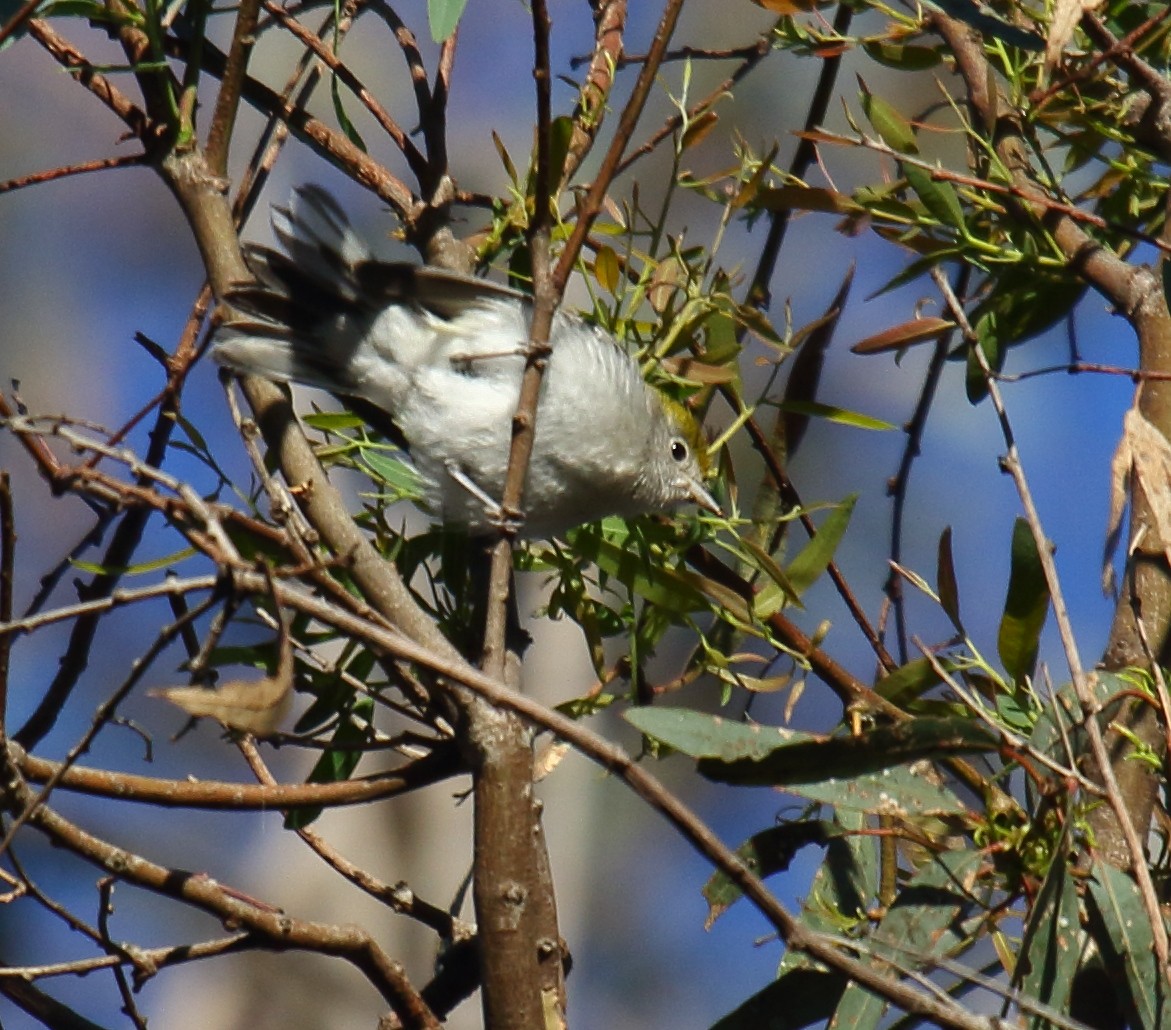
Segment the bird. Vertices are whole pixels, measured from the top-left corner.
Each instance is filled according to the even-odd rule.
[[[477,536],[497,533],[506,521],[501,506],[533,308],[528,294],[486,280],[430,266],[376,260],[333,196],[317,185],[297,187],[288,205],[272,208],[272,226],[283,251],[246,243],[243,255],[255,280],[233,284],[224,293],[230,312],[213,336],[211,358],[235,373],[319,388],[336,396],[385,435],[405,446],[423,484],[421,506],[442,522]],[[538,401],[534,442],[521,502],[522,518],[510,528],[523,538],[553,538],[578,525],[615,515],[628,518],[692,503],[716,514],[721,510],[704,484],[710,465],[705,437],[690,411],[647,383],[635,361],[611,334],[560,309],[553,316],[549,352]]]

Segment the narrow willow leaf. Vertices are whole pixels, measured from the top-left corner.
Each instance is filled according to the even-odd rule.
[[[781,824],[753,835],[735,851],[737,856],[761,879],[788,869],[797,852],[808,845],[826,845],[831,839],[844,836],[846,830],[830,821],[811,820]],[[714,873],[701,891],[710,908],[705,924],[705,930],[709,930],[714,923],[743,893],[725,872]]]
[[[812,784],[855,778],[923,758],[935,758],[946,755],[996,750],[999,745],[996,737],[981,724],[968,717],[946,718],[924,717],[889,726],[881,726],[852,736],[806,737],[784,745],[770,735],[771,749],[759,746],[753,755],[735,759],[702,757],[699,768],[701,774],[715,781],[758,786],[786,786]],[[746,727],[762,737],[770,727]]]
[[[983,400],[988,394],[987,378],[982,364],[979,360],[974,346],[970,346],[966,349],[967,359],[965,381],[966,394],[970,403],[976,404]],[[993,326],[977,325],[978,346],[982,351],[989,369],[994,373],[1001,371],[1004,361],[1005,349]]]
[[[79,559],[69,559],[70,565],[78,570],[94,575],[124,575],[129,576],[145,574],[173,566],[195,555],[197,551],[189,546],[161,557],[126,566],[116,568]]]
[[[940,223],[963,233],[965,229],[964,214],[954,187],[948,182],[935,180],[930,173],[915,165],[904,163],[903,168],[904,175],[928,212]]]
[[[930,968],[932,956],[949,956],[961,943],[960,929],[965,913],[977,907],[978,901],[971,893],[984,858],[983,851],[974,849],[969,851],[950,851],[942,854],[916,874],[900,892],[897,900],[867,940],[868,950],[884,971],[889,969],[881,960],[887,955],[901,967]],[[831,1025],[842,1028],[873,1027],[883,1015],[887,1004],[886,1000],[852,982],[844,993]]]
[[[519,177],[516,167],[503,142],[495,130],[492,130],[491,135],[493,142],[510,182],[515,186],[519,184]]]
[[[834,812],[833,825],[845,831],[843,835],[830,837],[826,846],[824,860],[818,868],[808,891],[801,902],[800,920],[811,932],[841,933],[843,923],[867,923],[879,890],[879,851],[875,838],[864,833],[871,824],[870,816],[844,808]],[[784,955],[778,968],[778,978],[783,978],[794,970],[820,968],[820,964],[803,953],[789,948]]]
[[[863,81],[858,79],[862,90],[862,107],[867,118],[884,143],[900,154],[913,154],[918,152],[917,143],[912,125],[899,110],[888,102],[870,92]]]
[[[790,405],[816,402],[824,365],[824,359],[846,305],[854,278],[854,265],[850,264],[834,296],[812,328],[808,330],[792,361],[782,400],[789,407],[784,408],[783,429],[786,460],[791,460],[798,451],[808,425],[808,416]]]
[[[1167,1009],[1167,985],[1156,956],[1151,925],[1136,884],[1128,874],[1105,861],[1095,859],[1094,874],[1089,881],[1088,902],[1106,927],[1106,934],[1099,939],[1103,960],[1109,967],[1124,972],[1126,992],[1117,978],[1114,982],[1131,1016],[1129,1025],[1144,1030],[1156,1030],[1166,1025]]]
[[[337,412],[316,412],[303,416],[302,420],[306,425],[323,432],[338,432],[360,428],[366,424],[361,417],[351,412],[345,411]]]
[[[943,334],[953,330],[957,327],[952,320],[935,317],[926,317],[913,319],[885,329],[864,339],[851,347],[851,352],[857,354],[870,354],[902,349],[921,342],[936,340]]]
[[[1048,613],[1049,591],[1031,529],[1025,519],[1017,518],[1012,537],[1010,578],[998,635],[998,652],[1002,664],[1011,681],[1019,683],[1032,674],[1038,652],[1041,632]]]
[[[680,141],[680,149],[684,151],[699,144],[715,128],[720,118],[715,111],[709,110],[702,113],[690,121]]]
[[[307,777],[306,783],[332,783],[348,779],[365,753],[364,745],[368,744],[372,735],[371,722],[374,705],[373,700],[365,695],[355,699],[351,711],[343,713],[328,747]],[[286,829],[301,829],[315,821],[321,813],[321,808],[303,808],[288,812],[284,821]]]
[[[1033,905],[1024,929],[1014,976],[1014,986],[1018,986],[1026,997],[1038,1000],[1058,1011],[1065,1011],[1078,964],[1080,945],[1080,922],[1078,893],[1064,848],[1059,848]],[[1034,1016],[1030,1023],[1031,1030],[1044,1030],[1053,1024],[1040,1016]]]
[[[942,607],[958,631],[962,633],[963,629],[960,608],[958,583],[955,571],[952,550],[952,529],[948,525],[940,535],[937,551],[937,593]]]
[[[897,705],[903,707],[919,698],[928,690],[940,684],[942,680],[939,669],[952,671],[953,664],[944,658],[932,660],[924,657],[909,661],[878,681],[875,688],[879,695]]]
[[[798,210],[837,214],[848,214],[859,213],[866,210],[848,195],[826,188],[799,186],[764,187],[758,191],[753,206],[763,209],[775,211],[784,210]]]
[[[366,465],[375,481],[384,486],[400,497],[417,501],[422,500],[425,494],[422,478],[414,468],[399,459],[390,457],[370,448],[362,450],[361,461]]]
[[[428,0],[427,8],[429,25],[433,41],[440,44],[445,41],[455,32],[468,0]]]
[[[330,76],[330,89],[335,115],[338,120],[339,126],[350,142],[364,153],[368,151],[361,135],[353,124],[345,109],[341,93],[340,82],[336,74]]]
[[[597,252],[594,264],[594,274],[599,284],[603,289],[612,294],[616,292],[619,282],[620,272],[617,254],[611,247],[603,245]]]
[[[858,495],[850,495],[837,506],[824,521],[813,538],[808,541],[786,570],[790,583],[801,594],[818,579],[828,566],[848,526]]]
[[[781,728],[740,722],[682,708],[660,707],[638,707],[624,713],[625,719],[639,730],[679,752],[694,758],[717,758],[727,761],[763,758],[783,745],[809,738],[804,734]]]
[[[762,547],[746,537],[741,540],[742,545],[750,552],[755,560],[755,567],[766,575],[779,590],[782,597],[790,603],[802,607],[799,590],[786,573]],[[765,618],[779,610],[779,606],[775,606],[775,591],[767,591],[770,596],[767,600],[763,589],[757,596],[754,609],[759,617]]]
[[[938,65],[943,58],[938,48],[898,43],[880,39],[862,42],[863,49],[870,57],[879,63],[903,71],[921,71]]]
[[[824,1024],[838,1004],[847,982],[843,975],[810,967],[800,967],[788,971],[714,1024],[710,1030],[762,1030],[775,1026],[788,1030],[800,1030],[805,1027]]]
[[[782,410],[798,412],[841,425],[869,431],[892,431],[898,428],[894,424],[863,413],[817,402],[795,401],[784,401],[779,406]]]

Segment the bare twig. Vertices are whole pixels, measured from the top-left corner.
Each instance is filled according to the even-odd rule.
[[[1145,850],[1120,790],[1097,716],[1098,708],[1081,661],[1073,628],[1053,558],[1051,545],[1045,534],[1020,458],[1010,420],[997,384],[978,339],[942,270],[936,269],[932,274],[952,317],[959,326],[983,370],[991,401],[1007,448],[1002,465],[1012,478],[1033,537],[1038,559],[1042,567],[1061,641],[1075,691],[1082,709],[1087,737],[1109,803],[1132,855],[1131,866],[1149,921],[1160,970],[1170,979],[1168,939],[1154,885],[1145,858]]]

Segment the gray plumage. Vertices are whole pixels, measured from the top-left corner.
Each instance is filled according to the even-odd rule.
[[[389,415],[426,483],[426,507],[439,518],[478,533],[492,532],[498,521],[493,507],[502,495],[531,315],[530,299],[515,290],[443,270],[374,260],[332,197],[316,186],[298,189],[288,209],[274,208],[273,226],[286,254],[250,244],[244,252],[257,282],[232,288],[226,299],[240,313],[218,330],[211,356],[236,372],[316,387],[358,402],[357,411]],[[706,455],[693,419],[646,384],[635,362],[607,334],[559,311],[553,320],[551,352],[541,389],[534,449],[525,484],[523,536],[546,537],[609,514],[631,516],[688,502],[719,510],[702,484]]]

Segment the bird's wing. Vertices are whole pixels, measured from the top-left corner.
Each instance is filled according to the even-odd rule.
[[[493,302],[530,303],[530,298],[524,293],[488,280],[433,267],[371,260],[360,263],[353,270],[355,283],[368,300],[383,304],[396,302],[414,304],[444,319],[454,319],[471,308]]]

